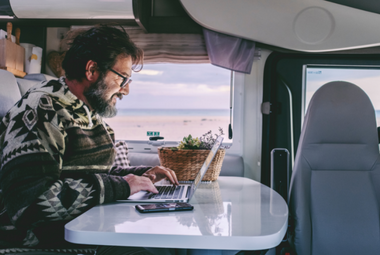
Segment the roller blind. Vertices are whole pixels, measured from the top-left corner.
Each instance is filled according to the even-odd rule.
[[[204,39],[202,34],[168,34],[146,33],[140,29],[127,29],[126,30],[134,43],[144,50],[144,63],[161,63],[165,62],[172,63],[210,63]]]

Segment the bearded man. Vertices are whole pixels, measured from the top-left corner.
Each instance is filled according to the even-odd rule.
[[[157,193],[154,183],[166,177],[174,184],[178,184],[176,176],[172,170],[161,167],[121,167],[114,162],[117,151],[113,130],[103,121],[102,117],[112,117],[116,115],[116,102],[128,94],[131,81],[132,70],[138,71],[142,69],[143,53],[131,40],[125,30],[104,26],[97,26],[80,34],[75,38],[62,63],[66,76],[39,84],[30,89],[14,107],[9,110],[0,125],[0,182],[2,211],[0,215],[0,245],[8,244],[21,247],[58,247],[64,244],[64,225],[93,206],[127,198],[131,195],[141,190]],[[118,254],[107,248],[110,254]],[[149,253],[144,250],[138,254]],[[100,250],[97,254],[106,254]]]

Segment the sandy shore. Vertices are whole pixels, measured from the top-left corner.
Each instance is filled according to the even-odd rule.
[[[205,117],[193,116],[116,116],[115,118],[104,119],[114,130],[116,135],[116,139],[124,140],[148,140],[147,131],[153,131],[160,132],[160,136],[164,136],[166,141],[178,141],[182,140],[184,136],[188,136],[190,134],[194,137],[199,137],[210,130],[214,133],[218,133],[218,127],[222,127],[225,133],[228,131],[229,117],[225,116],[209,116]]]

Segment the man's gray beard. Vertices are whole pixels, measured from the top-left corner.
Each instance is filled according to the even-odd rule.
[[[104,80],[105,79],[100,77],[97,82],[90,86],[88,90],[84,92],[84,96],[85,96],[88,102],[95,111],[97,113],[101,116],[106,118],[110,118],[116,116],[117,112],[117,111],[116,107],[112,105],[112,96],[111,98],[107,100],[108,99],[103,98],[106,93],[108,90],[108,88],[104,81]]]

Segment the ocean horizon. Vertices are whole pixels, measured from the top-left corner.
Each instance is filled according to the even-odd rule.
[[[230,116],[230,109],[118,109],[117,116]],[[376,119],[380,119],[380,110],[375,110]]]
[[[117,115],[120,116],[229,116],[230,114],[230,110],[228,109],[118,109],[118,111]]]

